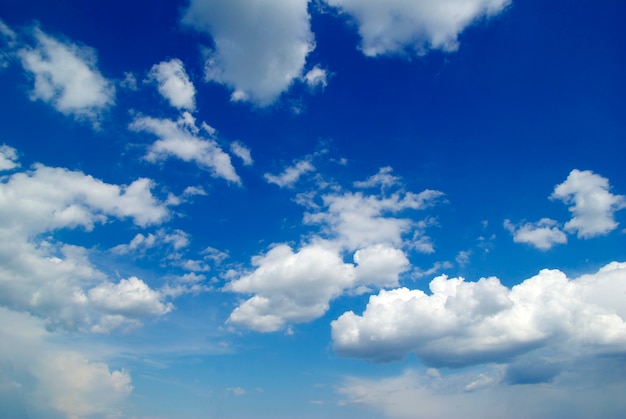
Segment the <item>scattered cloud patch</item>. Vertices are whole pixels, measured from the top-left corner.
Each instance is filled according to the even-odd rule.
[[[192,0],[184,14],[182,22],[200,31],[210,33],[215,47],[206,60],[206,80],[226,85],[233,91],[231,98],[234,101],[249,101],[260,106],[270,105],[284,92],[288,90],[294,80],[301,76],[308,53],[314,49],[314,37],[310,30],[310,17],[307,10],[309,0],[297,0],[286,3],[281,0],[270,0],[259,3],[252,3],[242,0],[223,2]]]
[[[6,171],[14,169],[19,167],[17,150],[5,144],[0,145],[0,171]]]
[[[615,195],[611,193],[608,179],[589,171],[582,171],[574,169],[563,183],[556,186],[550,198],[560,200],[567,204],[573,218],[564,225],[565,230],[571,233],[576,232],[578,237],[585,239],[607,234],[617,228],[618,224],[614,218],[615,211],[626,208],[626,197],[622,195]]]
[[[250,149],[246,147],[246,146],[239,142],[233,142],[230,146],[230,150],[235,156],[239,157],[246,166],[251,166],[254,162],[251,156]]]
[[[529,244],[541,250],[549,250],[556,244],[563,244],[567,243],[567,237],[559,227],[557,221],[547,218],[543,218],[535,223],[528,222],[520,226],[516,226],[507,219],[504,223],[504,227],[513,235],[514,242],[519,243],[524,243]]]
[[[293,165],[287,168],[280,175],[274,175],[267,173],[264,176],[267,182],[277,185],[282,188],[287,187],[291,187],[299,180],[302,175],[315,170],[315,168],[309,160],[300,160]]]
[[[161,95],[169,101],[170,105],[178,109],[191,111],[195,110],[195,96],[196,90],[187,73],[181,60],[177,59],[172,59],[169,61],[164,61],[153,66],[148,75],[148,81],[155,82]]]
[[[328,72],[324,69],[318,66],[315,66],[305,74],[302,78],[309,88],[313,89],[320,88],[322,89],[326,87],[328,83]]]
[[[96,126],[100,112],[115,103],[115,89],[113,83],[102,76],[97,67],[96,52],[91,48],[56,39],[36,27],[31,31],[36,42],[34,47],[26,46],[20,49],[17,53],[25,70],[34,77],[34,85],[30,95],[33,100],[41,100],[52,105],[55,109],[64,114],[91,120]]]
[[[433,48],[449,52],[456,51],[459,46],[458,37],[461,32],[481,18],[494,16],[500,13],[510,4],[510,0],[418,0],[414,1],[394,0],[382,2],[377,0],[325,0],[328,4],[351,16],[356,21],[361,39],[360,49],[367,56],[373,57],[380,55],[405,53],[423,55]]]
[[[224,152],[213,138],[205,138],[200,135],[193,116],[186,111],[177,121],[147,117],[140,117],[131,123],[130,130],[148,132],[160,138],[149,147],[148,151],[144,158],[150,162],[160,162],[172,156],[188,162],[193,162],[202,168],[208,169],[214,177],[219,177],[240,185],[240,179],[231,163],[230,156]]]

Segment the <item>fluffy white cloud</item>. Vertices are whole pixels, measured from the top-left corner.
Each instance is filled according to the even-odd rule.
[[[321,196],[322,205],[316,205],[315,196],[301,197],[299,202],[316,211],[305,215],[305,222],[321,225],[321,235],[313,236],[296,251],[286,244],[276,244],[266,253],[252,258],[252,272],[233,272],[234,278],[225,288],[230,291],[253,295],[234,310],[229,319],[230,323],[263,332],[280,330],[290,324],[306,322],[322,316],[328,309],[331,300],[345,293],[357,294],[369,291],[369,287],[393,287],[398,285],[400,275],[411,267],[402,246],[411,247],[410,242],[404,240],[404,234],[423,226],[408,219],[395,218],[389,214],[411,209],[422,209],[434,203],[442,194],[436,191],[425,191],[419,194],[397,192],[388,197],[376,193],[369,195],[362,193],[343,192],[335,187],[335,192]],[[372,184],[388,184],[388,169],[383,169],[384,181],[374,177],[369,180]],[[343,258],[351,256],[354,263],[345,263]]]
[[[626,197],[622,195],[613,195],[610,191],[609,180],[591,171],[582,171],[574,169],[563,183],[556,186],[550,198],[561,200],[568,205],[573,218],[565,224],[565,230],[572,233],[576,231],[579,238],[589,238],[606,234],[618,227],[618,223],[614,219],[614,212],[626,207]]]
[[[387,166],[379,169],[379,172],[375,175],[370,176],[367,180],[363,181],[358,181],[354,182],[354,186],[358,188],[367,188],[378,187],[385,188],[393,186],[399,184],[400,178],[391,174],[393,170],[391,167]]]
[[[506,288],[495,278],[484,278],[476,282],[466,282],[461,278],[436,277],[430,284],[430,295],[418,290],[403,288],[385,291],[371,297],[363,315],[347,312],[332,322],[333,345],[338,354],[381,361],[399,359],[412,352],[428,364],[438,366],[457,366],[505,361],[521,354],[541,348],[557,351],[576,351],[579,355],[592,354],[626,354],[626,305],[621,297],[626,286],[626,263],[613,262],[600,269],[597,273],[570,280],[559,270],[544,270],[510,289]]]
[[[329,4],[351,15],[357,22],[361,39],[361,49],[365,55],[370,56],[398,53],[408,51],[423,55],[430,49],[440,49],[444,51],[455,51],[458,47],[458,36],[462,31],[480,18],[494,16],[503,11],[511,0],[385,0],[324,0]]]
[[[121,280],[117,285],[109,282],[102,283],[95,287],[89,290],[88,295],[90,301],[95,308],[108,314],[116,315],[118,314],[132,318],[153,315],[161,315],[170,311],[173,307],[171,303],[165,304],[161,302],[161,296],[158,292],[151,289],[141,280],[135,277]]]
[[[547,218],[543,218],[535,223],[529,222],[517,227],[510,222],[510,220],[505,220],[504,226],[513,236],[514,243],[527,243],[541,250],[547,250],[551,248],[556,244],[562,244],[567,243],[567,236],[559,229],[557,221]]]
[[[46,330],[44,322],[25,313],[18,313],[0,306],[0,357],[3,361],[0,365],[0,400],[10,400],[10,403],[0,403],[0,417],[27,417],[25,412],[37,417],[58,417],[58,413],[69,418],[85,417],[93,415],[100,417],[118,417],[125,399],[132,391],[131,379],[128,373],[123,370],[111,370],[108,365],[100,360],[93,361],[76,349],[68,349],[59,342],[59,334]],[[23,416],[14,413],[24,412]]]
[[[440,191],[426,190],[417,194],[410,192],[403,193],[396,192],[387,197],[374,194],[368,195],[358,192],[332,193],[322,196],[323,210],[305,214],[305,222],[312,224],[321,224],[324,232],[349,249],[357,249],[362,247],[379,243],[389,243],[397,246],[403,244],[403,236],[420,225],[407,218],[397,218],[391,215],[408,209],[419,210],[426,208],[432,205],[444,195]]]
[[[324,69],[318,66],[315,66],[305,74],[302,79],[311,89],[317,88],[325,88],[327,85],[328,72]]]
[[[195,88],[184,68],[182,61],[178,59],[172,59],[169,61],[164,61],[153,66],[149,74],[149,80],[157,83],[159,93],[169,101],[170,105],[179,109],[184,109],[192,111],[195,109]]]
[[[309,160],[300,160],[293,165],[287,168],[280,175],[274,175],[267,173],[264,176],[267,182],[278,185],[280,187],[291,187],[299,180],[302,175],[315,170],[315,168]]]
[[[367,285],[384,286],[397,286],[399,274],[408,268],[408,260],[402,251],[382,245],[374,246],[359,250],[353,257],[358,266],[344,262],[338,250],[332,243],[321,240],[304,246],[296,253],[286,244],[276,245],[264,255],[254,257],[252,263],[256,270],[229,283],[226,289],[235,292],[255,295],[238,306],[229,317],[229,322],[262,332],[269,332],[282,329],[286,324],[307,322],[321,316],[328,310],[330,301],[348,290]]]
[[[239,142],[232,142],[230,148],[231,152],[236,156],[240,158],[244,164],[244,165],[249,166],[253,164],[254,162],[251,156],[250,150],[244,145]]]
[[[224,84],[233,89],[232,100],[246,100],[261,106],[269,105],[274,101],[301,75],[308,54],[314,47],[313,35],[310,30],[310,17],[307,10],[308,0],[294,0],[286,2],[281,0],[268,0],[251,2],[243,0],[233,0],[226,2],[215,0],[192,0],[183,18],[183,23],[210,34],[215,47],[206,62],[206,79],[212,81]]]
[[[18,159],[17,150],[5,144],[0,145],[0,171],[10,170],[19,167]]]
[[[113,104],[115,99],[115,91],[113,83],[102,76],[97,67],[96,53],[90,48],[76,45],[69,42],[62,42],[46,34],[38,28],[33,28],[33,35],[37,43],[35,47],[24,47],[17,52],[25,69],[34,76],[34,85],[31,95],[33,100],[39,99],[50,104],[59,111],[67,115],[73,115],[80,118],[87,117],[95,122],[100,112],[107,107]]]
[[[214,139],[201,137],[191,114],[185,112],[178,121],[145,117],[137,118],[130,126],[131,130],[148,132],[160,138],[151,145],[144,159],[152,162],[156,162],[164,160],[172,156],[188,162],[193,162],[202,168],[210,170],[213,176],[220,177],[240,185],[241,181],[233,166],[229,155],[223,151]]]
[[[88,261],[88,249],[57,242],[52,234],[56,229],[81,227],[88,231],[112,218],[130,218],[138,226],[162,223],[169,215],[169,209],[150,192],[151,181],[142,178],[126,186],[108,184],[82,173],[36,164],[32,170],[16,173],[0,181],[0,272],[0,305],[29,312],[46,320],[48,324],[74,330],[107,331],[126,323],[137,324],[146,313],[139,310],[125,314],[108,312],[99,308],[90,297],[88,290],[107,285],[120,287],[128,281],[113,285],[106,281],[106,276]],[[129,307],[144,304],[133,294],[119,292],[119,303]],[[133,283],[138,286],[143,284],[145,290],[148,286],[137,279]],[[151,314],[162,314],[157,309]]]

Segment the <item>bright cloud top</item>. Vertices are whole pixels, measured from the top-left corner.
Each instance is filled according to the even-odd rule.
[[[423,55],[430,49],[440,49],[447,52],[455,51],[458,47],[458,36],[467,27],[482,17],[490,17],[501,13],[511,0],[415,0],[411,1],[401,0],[326,0],[327,3],[353,16],[357,22],[362,42],[360,47],[365,55],[370,56],[399,53],[406,51]]]
[[[597,273],[570,280],[559,270],[544,270],[510,289],[503,286],[497,278],[484,278],[476,282],[467,282],[460,278],[437,277],[430,284],[431,294],[405,288],[383,291],[371,297],[362,316],[349,310],[332,323],[332,334],[335,351],[340,355],[382,361],[400,359],[412,352],[429,365],[450,367],[504,361],[537,348],[549,348],[556,351],[574,351],[580,355],[626,353],[626,305],[622,297],[626,284],[626,263],[613,262],[600,269]]]
[[[314,48],[313,36],[310,30],[310,17],[307,10],[308,0],[296,0],[287,2],[280,0],[271,0],[260,2],[252,2],[241,0],[224,2],[213,0],[192,0],[183,18],[183,23],[210,34],[214,43],[214,49],[206,61],[206,79],[226,85],[233,90],[232,100],[250,101],[261,106],[269,105],[279,97],[302,73],[308,53]]]
[[[116,284],[108,281],[106,276],[89,261],[89,251],[85,248],[56,241],[52,235],[42,239],[40,235],[58,230],[81,227],[87,231],[112,219],[130,219],[139,227],[162,223],[169,215],[169,208],[151,193],[152,182],[147,179],[139,179],[127,186],[108,184],[82,173],[37,164],[29,171],[16,173],[4,179],[0,185],[0,262],[0,304],[41,317],[50,325],[71,330],[90,330],[96,332],[108,332],[125,324],[132,326],[139,325],[141,317],[166,314],[172,306],[162,302],[162,296],[138,278],[122,279]]]
[[[320,226],[321,235],[314,235],[296,250],[286,244],[274,244],[267,253],[252,257],[252,272],[243,271],[224,288],[229,291],[254,295],[239,305],[230,315],[228,322],[262,332],[274,332],[292,324],[307,322],[322,316],[328,310],[330,301],[346,293],[361,293],[369,291],[370,285],[377,288],[397,286],[401,274],[409,269],[411,265],[402,247],[410,247],[410,241],[404,241],[404,235],[419,227],[407,219],[394,218],[391,214],[404,210],[422,210],[433,204],[442,193],[428,190],[418,194],[407,192],[397,192],[387,198],[377,193],[368,194],[347,192],[336,192],[321,196],[322,206],[307,201],[302,203],[314,209],[315,213],[306,213],[304,218],[307,223]],[[352,258],[353,263],[343,262],[346,256]]]
[[[145,157],[146,161],[155,162],[163,161],[169,157],[175,157],[188,162],[193,162],[202,168],[210,170],[214,177],[220,177],[237,184],[242,183],[231,162],[230,156],[224,152],[215,140],[211,138],[204,138],[200,136],[200,130],[196,127],[194,118],[188,112],[184,112],[182,116],[176,121],[149,117],[139,117],[130,126],[131,130],[148,132],[160,138],[151,145]],[[211,130],[209,136],[215,131]]]
[[[73,115],[80,118],[85,117],[95,121],[102,110],[114,103],[115,99],[115,90],[113,84],[102,76],[97,67],[96,54],[92,49],[67,42],[60,41],[48,35],[38,28],[33,28],[33,35],[38,44],[34,47],[25,47],[17,51],[24,69],[34,76],[34,85],[31,95],[33,100],[38,99],[51,104],[57,110],[67,115]]]
[[[192,111],[195,109],[195,88],[184,68],[182,61],[178,59],[172,59],[169,61],[164,61],[153,66],[149,73],[148,80],[156,82],[160,94],[169,101],[170,105],[176,108]]]
[[[589,238],[606,234],[618,227],[618,223],[614,219],[614,212],[626,207],[626,197],[622,195],[615,195],[611,193],[608,179],[589,171],[582,171],[574,169],[562,184],[556,186],[551,198],[560,200],[567,204],[572,215],[572,219],[565,224],[565,230],[571,233],[577,232],[578,238]]]
[[[530,244],[541,250],[546,250],[550,249],[556,244],[563,244],[567,243],[567,236],[559,229],[557,221],[547,218],[543,218],[535,223],[529,222],[517,227],[510,222],[510,220],[505,220],[504,226],[513,236],[514,243],[525,243]]]

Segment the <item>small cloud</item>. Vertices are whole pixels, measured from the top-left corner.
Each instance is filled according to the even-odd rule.
[[[241,143],[236,141],[236,142],[231,143],[230,149],[232,153],[241,159],[245,166],[249,166],[253,164],[253,158],[252,160],[250,149]]]
[[[226,389],[227,391],[228,392],[235,396],[242,396],[246,394],[246,390],[240,387],[230,387]]]
[[[303,174],[316,170],[312,163],[308,160],[302,160],[287,168],[282,173],[278,175],[274,175],[267,173],[264,176],[267,182],[275,184],[282,188],[285,187],[290,187],[294,185],[299,179]]]
[[[315,66],[305,74],[301,79],[312,89],[319,88],[324,89],[327,85],[327,80],[328,74],[326,70],[319,67],[319,66]]]
[[[195,110],[195,88],[184,68],[182,61],[178,59],[172,59],[169,61],[164,61],[153,66],[148,76],[148,81],[156,82],[160,94],[169,101],[170,105],[179,109],[185,109],[191,111]]]
[[[567,236],[559,229],[557,221],[547,218],[543,218],[535,223],[529,222],[517,227],[508,219],[504,221],[503,225],[513,236],[514,242],[530,244],[540,250],[549,250],[556,244],[563,244],[567,243]]]

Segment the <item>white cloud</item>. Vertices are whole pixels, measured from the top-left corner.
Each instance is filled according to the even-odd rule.
[[[401,274],[410,269],[410,263],[402,247],[411,247],[410,242],[404,240],[404,234],[416,228],[424,228],[425,223],[415,223],[408,219],[393,218],[392,214],[411,209],[423,209],[434,203],[442,194],[436,191],[425,191],[419,194],[408,192],[397,192],[388,197],[377,194],[343,192],[336,186],[334,192],[321,197],[323,205],[315,204],[315,194],[299,195],[299,202],[316,212],[305,214],[305,222],[319,225],[322,235],[312,235],[297,251],[287,244],[274,244],[267,253],[252,257],[252,272],[231,272],[231,281],[226,285],[225,290],[252,296],[237,307],[229,317],[229,322],[251,329],[264,332],[281,330],[291,324],[307,322],[321,316],[328,310],[330,302],[335,298],[346,293],[359,294],[368,291],[370,286],[378,288],[397,286]],[[344,258],[351,256],[355,263],[345,263]]]
[[[142,252],[156,246],[170,245],[175,252],[189,245],[189,235],[183,231],[177,229],[169,233],[165,229],[160,229],[154,233],[150,233],[146,235],[142,233],[137,233],[130,243],[116,246],[111,249],[112,252],[118,254],[127,254],[133,252]]]
[[[0,365],[0,399],[5,401],[5,396],[11,398],[13,406],[0,406],[0,417],[15,417],[12,413],[19,410],[35,417],[55,417],[59,414],[69,418],[85,417],[95,415],[99,417],[117,417],[121,412],[124,401],[133,389],[130,376],[125,370],[111,370],[108,365],[100,360],[90,360],[85,353],[80,352],[75,348],[69,349],[60,344],[59,334],[46,330],[44,322],[24,313],[19,313],[0,306],[0,357],[3,361]],[[3,386],[5,380],[14,384],[11,389]]]
[[[292,82],[301,75],[308,54],[314,47],[313,35],[310,30],[310,17],[307,10],[308,0],[294,0],[287,2],[280,0],[268,0],[261,2],[251,2],[243,0],[233,0],[226,2],[214,0],[192,0],[183,18],[183,23],[210,34],[214,43],[214,50],[207,59],[206,68],[206,79],[226,85],[233,90],[232,99],[250,101],[261,106],[269,105],[291,86]]]
[[[547,250],[551,248],[556,244],[563,244],[567,243],[567,236],[559,229],[557,221],[547,218],[543,218],[535,223],[529,222],[517,227],[510,222],[510,220],[505,220],[504,226],[513,236],[513,240],[517,243],[527,243],[541,250]]]
[[[408,260],[402,251],[383,245],[367,247],[356,252],[353,257],[356,265],[344,262],[337,248],[330,242],[319,240],[300,248],[296,253],[286,244],[276,245],[264,255],[255,256],[252,261],[255,271],[230,282],[225,289],[231,291],[255,295],[238,306],[229,317],[229,322],[262,332],[270,332],[282,329],[288,324],[307,322],[321,316],[328,310],[330,301],[346,291],[369,285],[382,286],[397,286],[399,274],[408,268]]]
[[[573,215],[572,219],[565,224],[565,230],[571,233],[577,232],[578,237],[584,239],[606,234],[617,228],[618,224],[614,219],[614,212],[626,207],[626,197],[622,195],[613,195],[610,191],[609,180],[590,171],[582,171],[574,169],[563,183],[556,186],[550,198],[561,200],[569,206],[569,210]]]
[[[239,142],[234,142],[230,144],[230,149],[233,154],[241,159],[244,165],[248,166],[252,165],[254,161],[253,161],[250,150],[244,145]]]
[[[89,297],[89,290],[107,285],[116,286],[106,281],[106,275],[90,263],[88,249],[55,241],[53,234],[56,230],[81,227],[87,231],[114,218],[121,219],[129,218],[138,226],[162,223],[169,215],[168,208],[154,197],[150,191],[151,183],[148,179],[140,179],[126,186],[108,184],[82,173],[36,164],[32,170],[16,173],[0,180],[0,305],[29,312],[44,319],[49,325],[74,330],[107,331],[125,324],[137,325],[144,314],[137,310],[136,315],[123,315],[102,310]],[[142,303],[130,293],[119,293],[119,304],[125,304],[129,307]]]
[[[412,352],[428,364],[438,366],[458,366],[506,361],[539,348],[560,352],[574,351],[579,355],[626,354],[626,305],[622,297],[626,284],[626,263],[613,262],[600,269],[597,273],[570,280],[559,270],[544,270],[510,289],[503,286],[497,278],[484,278],[476,282],[466,282],[461,278],[436,277],[430,284],[431,294],[405,288],[383,291],[371,297],[363,315],[347,312],[331,323],[334,349],[341,355],[381,361],[399,359]]]
[[[309,160],[300,160],[293,165],[287,168],[280,175],[274,175],[267,173],[264,176],[267,182],[278,185],[280,187],[291,187],[299,180],[302,175],[315,170],[315,168]]]
[[[327,85],[328,72],[324,69],[318,66],[315,66],[305,74],[302,79],[309,87],[313,89],[318,88],[325,88]]]
[[[417,194],[410,192],[402,193],[396,192],[387,197],[375,195],[366,195],[361,192],[332,193],[322,196],[324,207],[322,211],[313,212],[305,214],[305,222],[312,224],[321,224],[324,232],[332,237],[343,246],[349,249],[356,249],[366,246],[379,243],[388,243],[398,246],[403,243],[403,236],[420,225],[407,218],[396,218],[391,215],[407,209],[420,210],[432,205],[444,194],[438,191],[426,190]]]
[[[399,184],[400,178],[391,174],[393,170],[391,167],[387,166],[379,169],[379,172],[375,175],[371,176],[365,181],[360,181],[354,182],[354,186],[358,188],[371,188],[376,187],[385,188],[393,186]]]
[[[195,120],[188,112],[184,112],[178,121],[145,117],[137,118],[130,126],[131,130],[149,132],[160,138],[151,145],[144,159],[152,162],[156,162],[164,160],[172,156],[188,162],[193,162],[202,168],[210,170],[214,177],[220,177],[237,184],[242,183],[231,162],[230,156],[223,151],[214,139],[199,137],[199,130],[195,125]]]
[[[88,118],[97,124],[97,118],[102,110],[114,104],[115,98],[114,84],[102,76],[97,67],[96,53],[90,48],[76,45],[69,42],[62,42],[46,34],[38,28],[33,28],[33,35],[37,42],[36,48],[25,47],[17,51],[24,69],[34,76],[34,86],[30,96],[34,100],[38,99],[51,104],[57,110],[67,115],[73,115],[79,118]]]
[[[195,110],[195,88],[184,68],[182,61],[178,59],[172,59],[169,61],[164,61],[153,66],[149,74],[148,80],[157,82],[159,92],[163,97],[169,101],[170,105],[179,109],[185,109],[191,111]]]
[[[0,145],[0,171],[12,170],[17,167],[19,167],[17,150],[5,144]]]
[[[372,56],[407,52],[422,55],[434,48],[449,52],[457,50],[459,33],[481,18],[494,16],[501,12],[510,4],[510,0],[414,0],[410,1],[402,0],[326,0],[328,4],[339,8],[350,15],[356,20],[361,38],[360,48],[365,55]]]
[[[173,307],[171,303],[165,304],[161,301],[162,296],[158,292],[151,289],[141,280],[135,277],[121,280],[117,285],[106,281],[89,290],[88,295],[90,301],[93,307],[101,311],[110,315],[120,315],[131,318],[135,318],[154,315],[158,316],[170,312]]]

